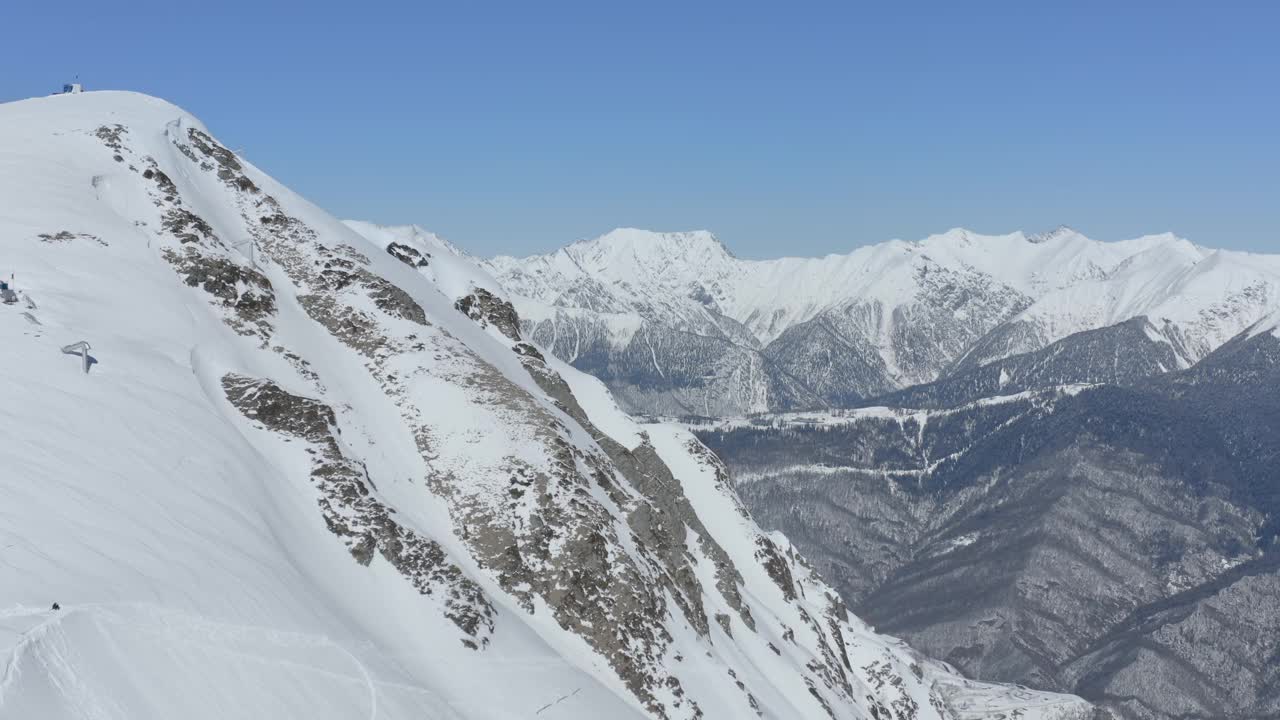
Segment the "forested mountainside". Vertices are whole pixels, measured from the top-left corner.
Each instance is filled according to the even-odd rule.
[[[975,676],[1079,694],[1128,718],[1262,718],[1280,714],[1280,629],[1275,600],[1280,581],[1280,344],[1273,315],[1231,340],[1188,369],[1165,373],[1174,357],[1146,319],[1075,335],[1039,352],[1018,356],[883,398],[885,404],[834,413],[795,413],[702,424],[698,434],[729,466],[739,481],[739,492],[764,526],[783,530],[863,616]]]

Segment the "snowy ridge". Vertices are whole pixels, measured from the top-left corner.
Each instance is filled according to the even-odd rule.
[[[1280,338],[1280,311],[1276,311],[1260,320],[1246,331],[1246,337],[1251,338],[1269,332],[1275,337]]]
[[[195,118],[162,100],[106,91],[0,105],[0,256],[18,291],[17,304],[0,306],[0,392],[6,400],[0,493],[7,499],[0,537],[0,717],[528,718],[957,718],[999,712],[1030,718],[1083,718],[1090,707],[1075,698],[967,681],[856,620],[782,537],[762,534],[738,501],[724,467],[685,430],[634,423],[603,386],[527,341],[516,309],[488,272],[429,232],[339,222],[227,150]],[[82,338],[91,344],[90,372],[60,349]],[[702,237],[676,238],[692,254],[715,251]]]
[[[1007,324],[1033,327],[1037,340],[1022,348],[1027,351],[1080,331],[1111,325],[1143,314],[1180,335],[1194,363],[1280,305],[1280,256],[1202,249],[1176,238],[1155,248],[1143,251],[1127,259],[1103,278],[1089,279],[1046,294]]]

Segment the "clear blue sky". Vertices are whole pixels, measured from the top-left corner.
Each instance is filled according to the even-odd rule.
[[[1103,240],[1171,230],[1207,245],[1280,252],[1280,2],[901,2],[897,3],[491,2],[104,2],[7,0],[0,49],[0,100],[47,93],[78,72],[88,88],[134,89],[167,98],[201,117],[219,137],[264,169],[340,216],[423,225],[478,253],[541,251],[618,226],[713,230],[742,257],[828,253],[895,237],[913,239],[957,225],[993,233],[1068,224]]]

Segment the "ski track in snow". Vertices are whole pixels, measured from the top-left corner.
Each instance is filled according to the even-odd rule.
[[[206,640],[212,641],[221,632],[239,637],[250,636],[269,640],[276,647],[335,649],[350,660],[358,674],[354,676],[342,675],[316,667],[304,667],[308,671],[325,674],[365,685],[368,694],[369,720],[377,719],[377,684],[364,663],[346,647],[323,635],[312,635],[270,628],[222,622],[161,607],[138,603],[96,603],[83,605],[63,606],[58,610],[19,605],[0,609],[0,620],[12,618],[50,616],[23,632],[5,627],[20,637],[8,651],[3,678],[0,678],[0,709],[4,708],[6,692],[20,673],[23,656],[34,650],[51,630],[57,628],[68,618],[79,615],[100,616],[119,622],[128,620],[112,613],[112,609],[144,610],[163,620],[159,625],[167,630],[173,630],[171,620],[177,618],[205,630]],[[386,683],[395,687],[439,697],[428,689],[397,683]],[[286,660],[258,657],[259,661],[293,665],[299,665]],[[244,655],[244,651],[222,648],[227,652]]]

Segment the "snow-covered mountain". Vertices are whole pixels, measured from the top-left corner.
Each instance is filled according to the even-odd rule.
[[[1280,256],[1205,249],[1168,233],[1112,243],[1092,240],[1067,227],[1046,234],[983,236],[960,228],[916,242],[893,241],[823,258],[737,259],[709,232],[659,233],[623,229],[537,257],[491,259],[486,267],[510,290],[533,338],[572,364],[605,380],[629,409],[646,413],[715,415],[848,404],[1043,347],[1075,333],[1146,316],[1185,368],[1280,305]]]
[[[792,718],[1069,718],[1091,711],[1077,698],[972,682],[858,621],[781,535],[762,533],[738,500],[723,464],[682,428],[638,424],[620,411],[604,386],[527,340],[519,315],[493,277],[445,242],[416,232],[339,222],[223,147],[197,119],[162,100],[103,91],[0,104],[0,272],[11,277],[18,302],[0,306],[0,498],[0,717],[7,718]],[[545,260],[545,272],[575,278],[580,306],[520,301],[535,323],[588,308],[620,340],[649,288],[627,290],[569,267],[593,256],[585,246]],[[718,331],[750,349],[761,328],[802,322],[799,316],[762,324],[715,284],[687,303],[670,291],[645,302],[692,333]],[[681,262],[742,268],[706,236],[670,238],[687,251]],[[640,256],[638,246],[598,267],[620,267]],[[522,284],[512,286],[536,296],[536,271]]]

